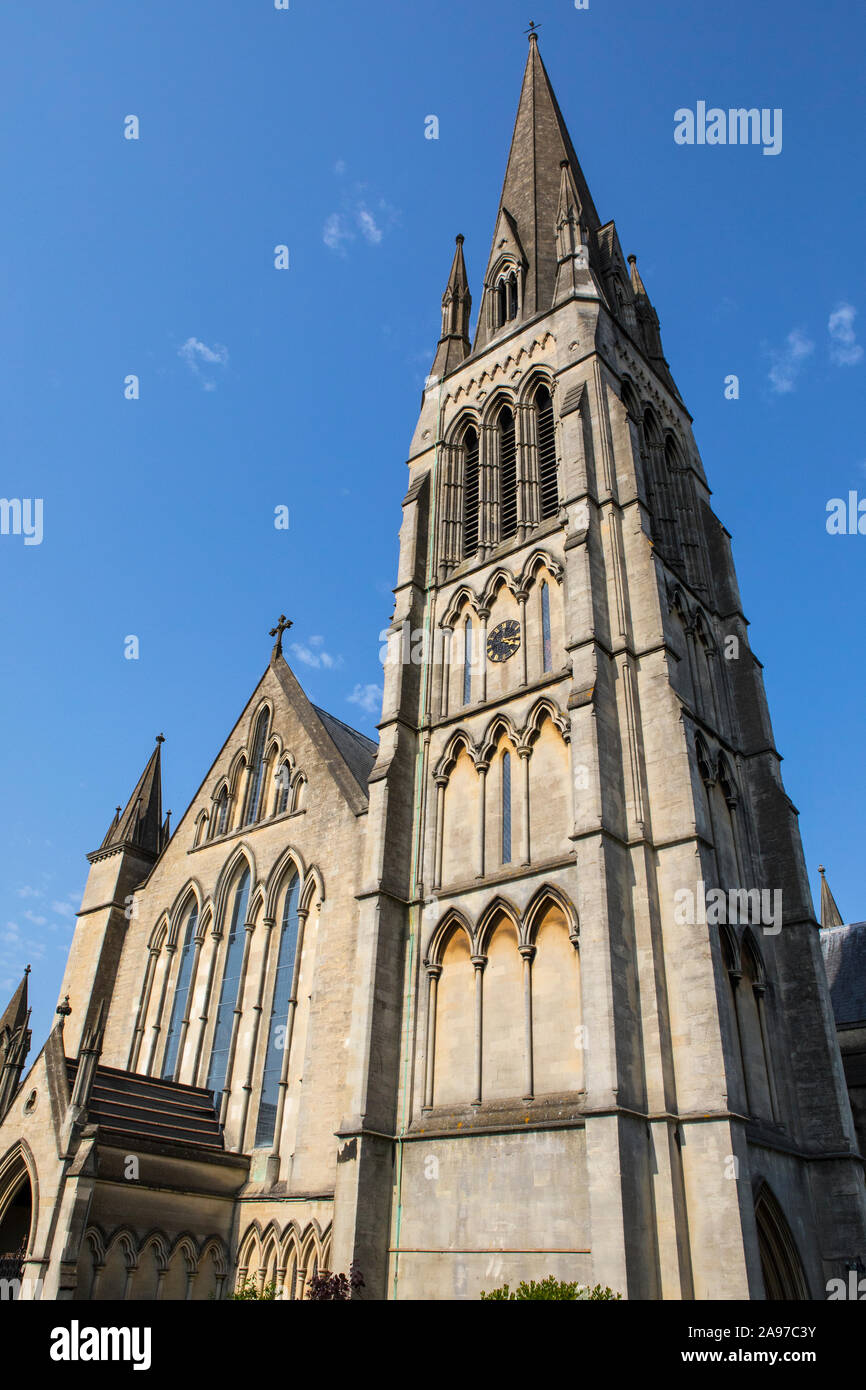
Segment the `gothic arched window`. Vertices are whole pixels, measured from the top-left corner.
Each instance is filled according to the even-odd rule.
[[[468,705],[471,700],[472,672],[472,655],[473,631],[471,619],[467,618],[464,629],[464,661],[463,684],[463,704]]]
[[[298,905],[300,886],[298,876],[294,875],[286,890],[280,933],[273,997],[254,1146],[260,1147],[273,1145],[286,1036],[286,1027],[293,980],[299,928]]]
[[[250,882],[249,871],[246,867],[237,882],[233,896],[223,975],[206,1086],[216,1095],[225,1085],[234,1019],[234,1012],[237,1007],[244,953],[245,922]]]
[[[465,430],[462,443],[463,447],[463,557],[468,558],[476,554],[478,547],[479,495],[479,438],[474,428],[470,427]]]
[[[184,930],[178,973],[167,1036],[161,1077],[168,1079],[173,1078],[178,1058],[181,1025],[185,1016],[191,982],[198,911],[197,905],[194,901],[188,912]]]
[[[216,800],[214,814],[211,821],[211,838],[222,835],[226,832],[228,824],[228,816],[229,798],[228,789],[224,786],[221,790]]]
[[[504,540],[513,537],[517,529],[517,460],[515,426],[513,412],[507,407],[503,407],[498,417],[500,448],[500,516],[499,539]]]
[[[501,787],[502,791],[501,824],[501,855],[503,864],[511,863],[512,851],[511,841],[512,833],[512,798],[511,775],[511,760],[510,753],[505,752],[502,757]]]
[[[545,385],[540,385],[535,394],[535,405],[537,421],[539,489],[539,511],[541,520],[553,517],[557,514],[559,507],[555,429],[553,407],[550,393]]]
[[[549,673],[552,669],[552,653],[549,586],[544,580],[541,585],[542,642],[543,662],[543,671]]]
[[[258,717],[256,725],[251,762],[251,774],[246,809],[245,824],[251,824],[258,820],[260,812],[259,804],[264,777],[265,763],[265,744],[267,736],[269,718],[267,709],[263,709]]]
[[[275,814],[279,815],[287,811],[291,782],[290,766],[287,762],[283,762],[277,775],[278,791]]]

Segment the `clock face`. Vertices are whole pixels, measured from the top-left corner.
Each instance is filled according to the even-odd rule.
[[[487,645],[487,654],[490,661],[495,662],[502,662],[507,660],[517,652],[520,644],[520,624],[515,620],[506,620],[498,625],[488,636]]]

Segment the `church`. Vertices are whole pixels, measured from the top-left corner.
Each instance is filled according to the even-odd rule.
[[[160,738],[130,796],[93,852],[52,1033],[30,1061],[26,976],[0,1019],[0,1256],[22,1299],[225,1300],[241,1287],[300,1301],[318,1272],[360,1270],[366,1300],[452,1300],[546,1276],[604,1285],[633,1300],[824,1299],[826,1286],[866,1257],[866,1193],[797,822],[781,777],[759,660],[751,648],[727,532],[715,514],[688,413],[664,356],[657,314],[636,264],[595,208],[533,34],[474,332],[462,237],[458,237],[442,303],[442,330],[409,453],[378,745],[310,702],[282,654],[287,621],[280,617],[267,667],[171,834],[162,811]],[[769,921],[758,908],[766,893],[783,906]],[[714,890],[726,911],[705,910]]]

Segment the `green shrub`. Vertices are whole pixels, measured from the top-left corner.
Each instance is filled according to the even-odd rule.
[[[563,1300],[567,1301],[590,1300],[621,1300],[621,1295],[612,1291],[609,1287],[581,1285],[577,1282],[567,1282],[557,1281],[552,1275],[540,1282],[533,1281],[520,1283],[516,1291],[512,1292],[508,1283],[490,1292],[481,1291],[481,1299],[486,1301],[503,1300],[507,1301],[524,1300]]]
[[[233,1300],[243,1301],[252,1300],[272,1301],[277,1299],[277,1285],[275,1280],[264,1285],[260,1293],[256,1277],[250,1277],[229,1296]]]

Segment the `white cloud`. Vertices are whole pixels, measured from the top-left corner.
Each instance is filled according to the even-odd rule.
[[[212,348],[194,337],[190,337],[178,350],[178,354],[202,384],[204,391],[214,391],[217,387],[211,369],[218,366],[226,366],[228,362],[228,352],[225,347],[217,345]]]
[[[76,914],[74,908],[70,903],[56,900],[51,903],[51,911],[63,917],[72,919]]]
[[[340,214],[335,212],[329,215],[324,225],[323,232],[323,242],[328,248],[341,254],[345,254],[345,246],[354,239],[354,234],[346,226],[344,220]]]
[[[787,394],[794,390],[801,372],[806,361],[813,352],[815,346],[802,329],[795,328],[786,336],[784,348],[769,350],[772,363],[768,376],[773,390],[778,394]]]
[[[334,166],[334,172],[337,176],[341,176],[345,174],[347,169],[346,161],[339,159]]]
[[[364,206],[360,206],[357,211],[357,221],[363,236],[371,245],[377,245],[382,241],[383,232],[376,222],[372,213]]]
[[[357,705],[366,712],[372,714],[378,713],[381,707],[383,688],[374,684],[356,684],[353,692],[347,696],[347,701]]]
[[[326,218],[323,228],[323,242],[330,249],[345,257],[350,245],[358,240],[359,235],[368,245],[377,246],[381,244],[387,231],[397,223],[400,213],[384,199],[378,199],[372,207],[369,200],[364,196],[365,184],[355,184],[352,195],[347,194],[344,198],[341,211],[334,211]]]
[[[334,669],[342,665],[342,657],[330,654],[324,647],[325,638],[319,635],[313,635],[305,643],[297,642],[292,643],[292,652],[296,659],[304,664],[317,669]]]
[[[43,895],[42,891],[29,885],[26,885],[16,890],[17,896],[24,898],[35,898],[42,897]]]
[[[43,916],[35,914],[28,909],[23,912],[24,918],[33,924],[38,926],[42,926],[46,924],[48,919]]]
[[[857,343],[853,324],[857,314],[856,307],[843,302],[831,314],[828,321],[828,330],[831,339],[830,356],[834,365],[855,365],[862,360],[864,353],[863,346]]]

